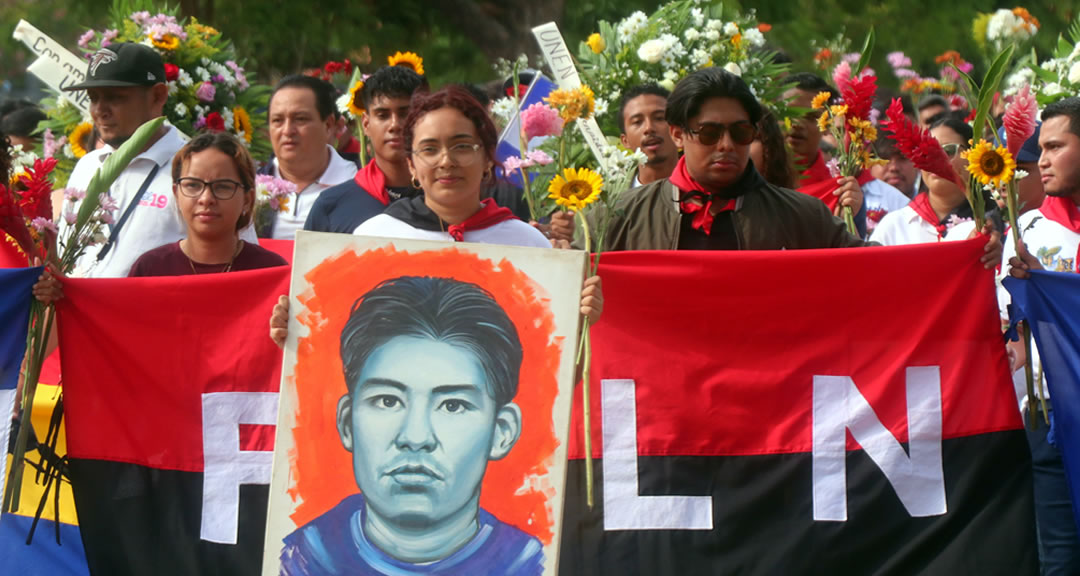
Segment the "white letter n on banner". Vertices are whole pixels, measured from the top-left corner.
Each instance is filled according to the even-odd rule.
[[[266,392],[220,392],[202,394],[204,473],[200,538],[206,541],[224,544],[236,544],[240,510],[240,484],[269,484],[272,474],[273,452],[240,450],[240,424],[276,425],[279,394]]]
[[[814,521],[847,521],[846,430],[850,430],[854,439],[884,474],[909,514],[914,517],[943,515],[947,512],[942,457],[942,410],[939,366],[909,367],[906,372],[906,392],[910,456],[878,418],[851,378],[844,376],[813,376],[813,447],[812,464]]]
[[[604,379],[602,383],[603,475],[604,531],[623,530],[711,530],[713,526],[711,496],[639,496],[639,489],[635,381],[622,379]]]

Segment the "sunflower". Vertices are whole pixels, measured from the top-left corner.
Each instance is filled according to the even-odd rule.
[[[562,174],[557,174],[552,180],[548,188],[549,194],[548,198],[554,199],[557,205],[574,210],[579,210],[599,199],[603,184],[602,177],[597,173],[586,168],[566,168]]]
[[[593,91],[585,84],[577,88],[568,90],[554,90],[544,100],[549,104],[558,109],[565,125],[577,119],[587,119],[592,116],[595,106],[595,99]]]
[[[1002,186],[1011,181],[1016,167],[1015,161],[1006,148],[1002,146],[995,149],[990,143],[982,139],[975,147],[961,154],[968,162],[967,170],[970,174],[978,179],[981,184],[987,185],[993,182],[995,186]]]
[[[358,80],[349,90],[348,112],[357,118],[361,117],[365,110],[362,95],[364,84],[364,80]]]
[[[817,110],[822,109],[825,107],[832,96],[830,92],[823,91],[817,94],[813,99],[811,105],[812,109]]]
[[[82,158],[88,152],[87,147],[92,147],[93,143],[87,141],[94,127],[90,123],[84,122],[76,126],[68,135],[68,141],[71,147],[72,152],[76,159]]]
[[[250,144],[252,140],[254,131],[249,114],[244,108],[240,106],[233,107],[233,115],[234,131],[238,133],[243,133],[245,141]]]
[[[423,59],[413,52],[398,52],[388,58],[388,62],[390,66],[402,66],[410,68],[419,75],[424,76]]]
[[[179,47],[180,41],[178,37],[170,34],[166,34],[160,40],[149,37],[154,47],[167,51],[172,51]]]

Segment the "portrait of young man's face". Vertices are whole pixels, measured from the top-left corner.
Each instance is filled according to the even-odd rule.
[[[510,452],[521,433],[521,410],[513,403],[497,407],[492,386],[477,355],[466,347],[422,337],[398,336],[377,347],[366,360],[351,392],[339,401],[337,425],[344,448],[352,453],[355,480],[371,511],[387,522],[420,528],[436,525],[468,509],[476,510],[488,461],[501,459]]]

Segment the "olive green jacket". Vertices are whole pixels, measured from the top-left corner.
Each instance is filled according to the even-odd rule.
[[[833,215],[820,199],[791,190],[770,185],[755,173],[739,180],[751,188],[737,197],[734,218],[740,250],[764,250],[834,248],[864,246],[870,244],[848,233],[844,222]],[[604,239],[604,251],[645,250],[674,250],[678,248],[681,216],[677,200],[679,193],[667,178],[624,192],[617,200]],[[597,206],[588,217],[590,234],[592,238],[591,249],[595,251],[599,223],[607,216],[605,207]],[[584,248],[584,237],[579,226],[573,245],[580,250]]]

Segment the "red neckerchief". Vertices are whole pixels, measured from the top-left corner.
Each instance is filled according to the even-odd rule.
[[[1080,234],[1080,209],[1070,197],[1058,196],[1046,196],[1042,204],[1039,209],[1044,217],[1059,224],[1075,233]],[[1076,267],[1075,271],[1080,273],[1080,250],[1074,260]]]
[[[823,153],[819,151],[813,163],[801,173],[800,187],[796,190],[801,193],[816,197],[826,204],[830,211],[835,210],[840,198],[832,193],[839,187],[836,182],[837,177],[832,176],[825,162]],[[862,186],[874,178],[867,169],[857,176],[858,185]]]
[[[929,199],[929,192],[917,194],[908,205],[924,220],[929,223],[936,229],[939,239],[943,236],[947,229],[946,225],[942,223],[930,204]]]
[[[378,167],[374,158],[369,163],[356,173],[354,178],[355,183],[380,202],[385,206],[389,205],[391,200],[386,189],[386,181],[384,173]]]
[[[492,198],[482,200],[480,210],[459,224],[449,225],[447,231],[454,240],[459,242],[464,241],[464,235],[466,231],[474,231],[490,227],[507,220],[513,220],[518,218],[508,208],[497,206]]]
[[[680,197],[680,208],[682,213],[694,214],[691,224],[693,228],[710,235],[714,215],[711,210],[713,199],[726,202],[718,211],[733,210],[736,206],[736,199],[715,198],[693,179],[686,168],[685,157],[681,157],[678,162],[669,180],[675,187],[683,193]],[[692,199],[704,200],[703,205],[692,201]]]

